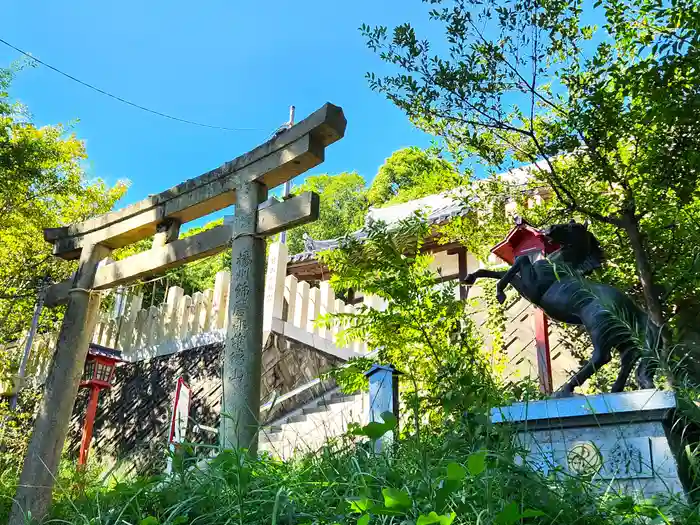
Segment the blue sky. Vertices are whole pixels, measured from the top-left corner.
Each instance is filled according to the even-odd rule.
[[[156,193],[217,166],[256,146],[288,118],[288,105],[296,104],[298,120],[328,101],[343,107],[349,124],[345,138],[328,149],[326,162],[307,174],[356,170],[369,181],[387,156],[400,147],[411,145],[427,146],[431,139],[413,128],[404,115],[389,102],[369,89],[363,75],[369,70],[381,71],[382,61],[366,48],[358,27],[363,23],[393,25],[409,20],[425,26],[427,6],[418,0],[330,2],[318,0],[250,2],[210,0],[200,2],[124,0],[119,2],[21,0],[3,5],[3,27],[0,37],[48,63],[94,85],[142,105],[180,117],[226,127],[256,128],[252,131],[226,132],[178,123],[137,110],[92,91],[40,66],[21,71],[13,85],[12,95],[27,104],[38,124],[77,121],[74,130],[87,144],[89,175],[112,183],[121,178],[132,181],[125,203]],[[0,65],[6,66],[20,55],[0,44]]]

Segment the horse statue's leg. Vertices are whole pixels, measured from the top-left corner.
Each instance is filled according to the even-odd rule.
[[[639,388],[646,389],[654,388],[654,376],[659,363],[658,355],[664,344],[662,334],[662,329],[658,327],[646,316],[646,324],[645,337],[646,343],[642,358],[636,372],[636,378]]]
[[[481,278],[485,278],[502,279],[506,272],[507,271],[500,271],[485,269],[479,269],[474,272],[470,273],[462,282],[466,285],[473,285],[477,279]]]
[[[476,280],[480,278],[492,278],[500,280],[497,286],[497,298],[502,304],[505,300],[505,289],[509,283],[515,287],[521,295],[527,299],[534,302],[539,301],[539,296],[535,282],[537,278],[530,260],[528,256],[520,256],[515,259],[514,265],[506,271],[502,271],[485,269],[480,269],[469,274],[462,282],[466,285],[473,285]]]
[[[617,377],[611,388],[611,392],[615,393],[618,392],[622,392],[633,369],[635,364],[639,357],[639,352],[634,346],[624,349],[621,353],[621,367]]]
[[[506,298],[505,289],[509,284],[513,285],[523,297],[537,305],[539,304],[540,294],[536,284],[537,276],[529,256],[523,255],[517,257],[511,267],[498,282],[496,289],[498,300],[502,305]]]
[[[567,397],[573,395],[575,388],[581,385],[605,365],[612,359],[612,348],[610,344],[606,342],[603,331],[599,328],[593,328],[590,333],[594,348],[593,354],[590,360],[558,391],[554,395],[554,397]]]
[[[651,389],[655,387],[654,382],[654,376],[657,365],[653,357],[647,356],[643,356],[636,371],[636,378],[639,389]]]

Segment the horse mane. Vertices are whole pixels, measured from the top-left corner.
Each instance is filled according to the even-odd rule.
[[[589,274],[603,265],[605,258],[603,250],[597,238],[588,230],[584,228],[584,239],[580,239],[578,235],[569,235],[569,243],[564,243],[560,249],[562,259],[576,272],[584,276]]]
[[[577,269],[582,275],[587,275],[591,273],[602,266],[605,260],[605,254],[597,238],[589,231],[587,231],[588,239],[588,254],[578,266]]]

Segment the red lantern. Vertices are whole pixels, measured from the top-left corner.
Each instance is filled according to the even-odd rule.
[[[528,224],[524,220],[517,218],[515,227],[510,231],[505,240],[498,244],[491,250],[496,256],[512,265],[517,257],[521,255],[528,255],[533,262],[557,250],[559,246],[554,243],[541,232]],[[551,394],[553,390],[550,349],[548,334],[548,320],[541,308],[536,308],[534,317],[540,390],[546,394]]]
[[[99,394],[102,389],[111,388],[116,364],[121,361],[121,352],[92,343],[89,347],[82,378],[80,384],[80,388],[90,388],[90,396],[87,408],[78,462],[79,465],[84,465],[87,459],[90,443],[92,439],[93,427],[99,399]]]

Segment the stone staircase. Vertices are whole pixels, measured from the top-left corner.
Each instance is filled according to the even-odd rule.
[[[317,451],[330,439],[338,437],[345,433],[350,423],[366,424],[368,410],[368,393],[359,393],[350,395],[344,394],[336,388],[263,427],[260,432],[258,450],[267,452],[274,456],[284,460],[289,459],[296,454]]]

